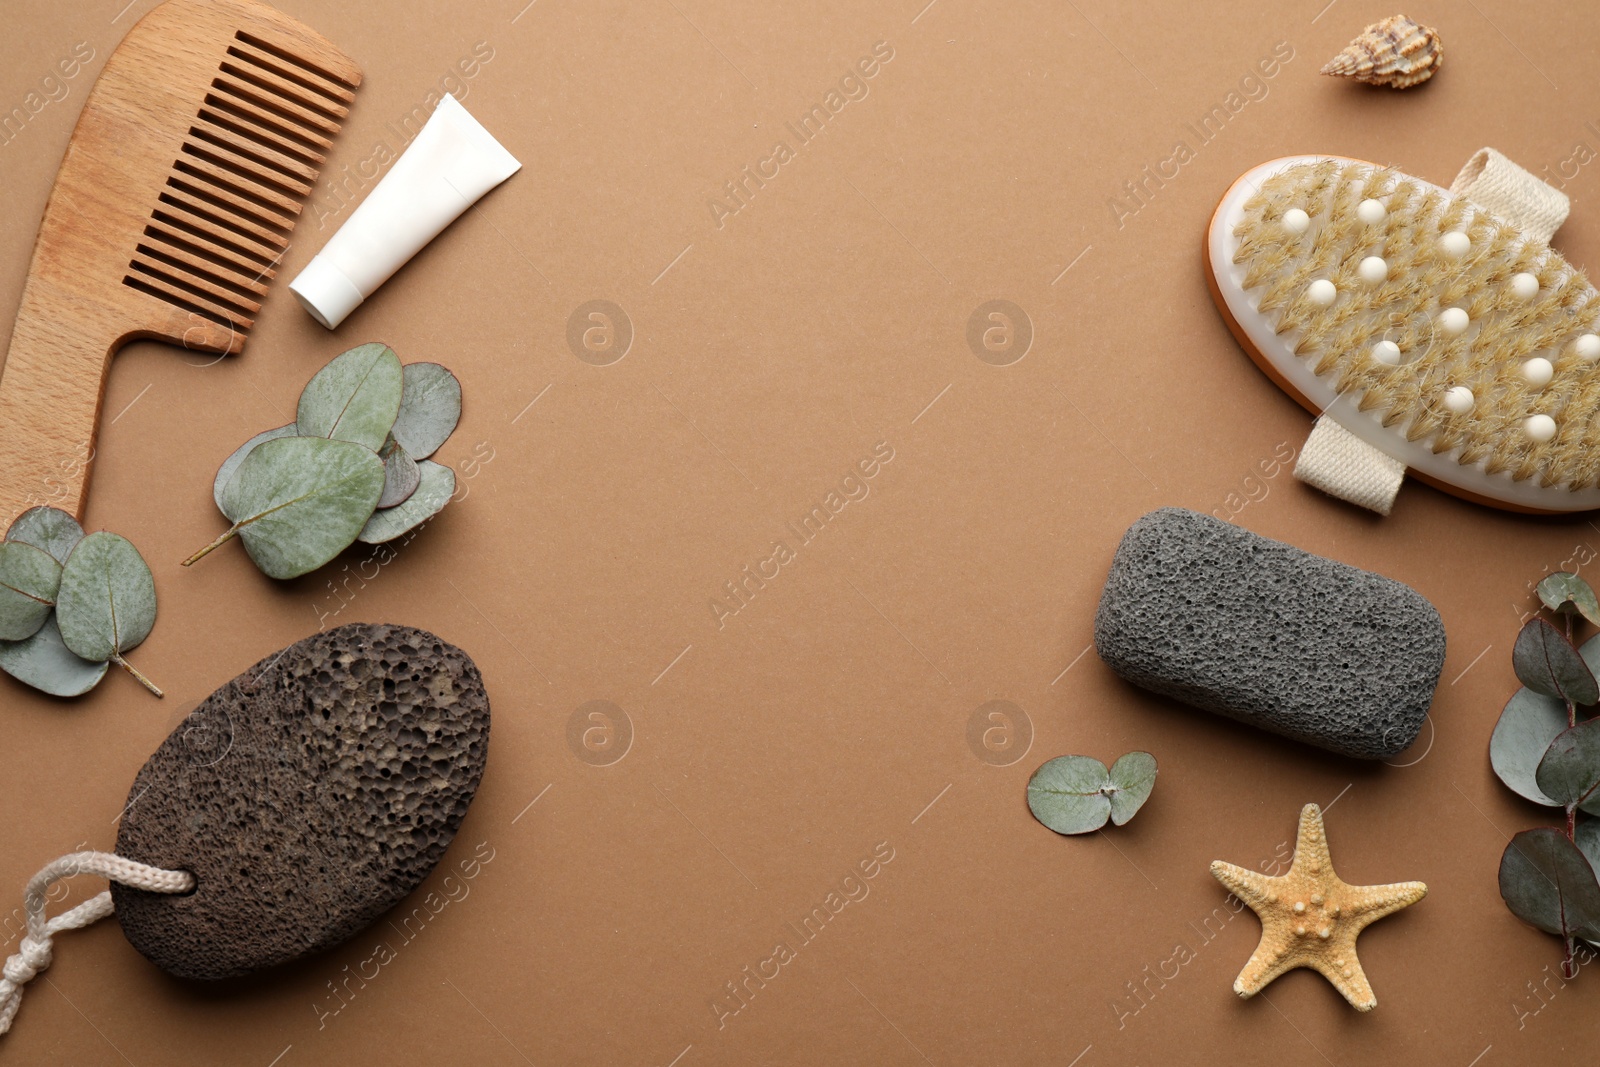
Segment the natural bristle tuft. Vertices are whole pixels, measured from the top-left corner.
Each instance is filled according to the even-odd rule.
[[[1600,298],[1581,274],[1553,251],[1472,204],[1394,171],[1353,161],[1323,160],[1293,165],[1267,178],[1243,206],[1233,261],[1255,309],[1320,378],[1403,437],[1488,474],[1576,492],[1600,483],[1600,366],[1583,354],[1599,346],[1582,338],[1600,330]]]

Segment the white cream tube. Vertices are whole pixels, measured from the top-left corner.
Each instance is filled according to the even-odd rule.
[[[326,328],[334,328],[413,256],[477,200],[520,169],[521,165],[455,98],[447,95],[387,174],[290,285],[303,307]]]

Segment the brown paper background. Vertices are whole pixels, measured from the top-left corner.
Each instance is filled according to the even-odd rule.
[[[1558,942],[1519,923],[1498,900],[1494,873],[1507,835],[1544,818],[1492,778],[1486,739],[1514,684],[1508,654],[1532,580],[1600,544],[1591,522],[1505,515],[1410,484],[1386,521],[1319,496],[1270,459],[1303,441],[1310,420],[1243,357],[1210,304],[1198,263],[1201,234],[1216,199],[1244,168],[1280,154],[1321,151],[1382,160],[1442,183],[1484,142],[1538,171],[1599,145],[1594,20],[1575,3],[1418,3],[1408,13],[1443,30],[1447,62],[1434,84],[1400,95],[1317,77],[1319,64],[1388,7],[1372,3],[911,2],[375,3],[283,2],[361,62],[368,78],[322,182],[358,165],[479,41],[494,53],[466,84],[466,105],[526,164],[332,334],[313,324],[283,287],[333,230],[308,213],[244,355],[218,363],[149,343],[121,352],[110,381],[87,522],[132,537],[155,567],[161,618],[136,660],[170,692],[160,703],[118,675],[78,703],[51,702],[1,679],[0,906],[12,952],[25,878],[79,843],[109,849],[133,774],[187,709],[258,658],[327,624],[376,619],[428,627],[471,652],[486,674],[496,718],[487,777],[445,866],[495,856],[411,942],[384,923],[330,954],[258,979],[212,988],[170,981],[131,950],[112,922],[59,937],[56,965],[30,987],[3,1060],[21,1064],[1013,1064],[1520,1063],[1588,1047],[1600,994],[1595,973],[1560,988]],[[1357,765],[1191,711],[1125,686],[1086,651],[1098,592],[1118,536],[1142,512],[1183,504],[1414,585],[1442,611],[1450,646],[1429,733],[1393,767]],[[466,386],[466,418],[443,453],[471,491],[364,587],[357,551],[302,581],[273,584],[233,546],[188,571],[176,562],[222,529],[208,492],[216,465],[250,433],[289,421],[302,383],[334,353],[372,338],[455,368]],[[1360,1017],[1311,971],[1294,972],[1248,1003],[1228,989],[1258,937],[1251,915],[1199,932],[1225,899],[1206,865],[1271,860],[1306,801],[1324,803],[1338,871],[1352,882],[1427,880],[1427,901],[1371,929],[1360,948],[1381,1005]],[[16,106],[79,41],[97,57],[0,152],[0,319],[14,315],[39,217],[83,96],[113,45],[150,3],[9,1],[0,40],[0,107]],[[1128,828],[1080,839],[1057,838],[1029,817],[1023,786],[1043,759],[1073,751],[1111,758],[1136,747],[1162,761],[1154,798]],[[990,298],[1019,304],[1035,332],[1025,359],[997,368],[968,349],[967,318]],[[568,316],[595,298],[622,306],[636,335],[621,361],[593,367],[567,347]],[[895,56],[805,148],[785,129],[880,40]],[[784,531],[882,441],[895,457],[811,545]],[[967,740],[975,709],[1011,700],[1031,724],[1030,748],[1007,767],[983,762]],[[1556,244],[1579,265],[1600,263],[1599,170],[1568,165],[1574,214]],[[575,708],[610,700],[631,722],[631,748],[605,767],[567,739]],[[790,929],[884,841],[894,858],[809,945]],[[797,156],[718,229],[707,202],[780,139]],[[785,539],[797,557],[719,630],[708,601]],[[1188,131],[1283,41],[1294,55],[1207,144]],[[797,956],[720,1027],[713,1003],[782,940]],[[1130,216],[1107,205],[1182,138],[1196,155]],[[384,941],[394,958],[334,999]]]

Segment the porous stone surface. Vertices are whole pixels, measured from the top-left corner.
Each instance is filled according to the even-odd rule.
[[[395,625],[353,624],[315,635],[265,659],[209,697],[177,727],[140,771],[131,790],[115,848],[120,855],[152,865],[193,872],[198,886],[191,895],[168,896],[112,885],[116,914],[129,941],[150,960],[178,978],[217,979],[241,975],[329,948],[356,934],[415,888],[440,860],[464,817],[484,771],[490,728],[489,705],[479,670],[464,652],[426,631]]]
[[[1207,515],[1166,507],[1143,516],[1129,528],[1116,552],[1095,619],[1095,646],[1100,657],[1121,677],[1146,689],[1333,752],[1364,759],[1387,759],[1411,745],[1425,721],[1445,658],[1446,637],[1439,613],[1424,597],[1403,583],[1270,540]]]

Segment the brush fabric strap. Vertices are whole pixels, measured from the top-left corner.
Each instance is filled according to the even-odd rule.
[[[50,966],[53,958],[52,937],[62,930],[82,928],[114,913],[110,891],[103,891],[87,901],[47,921],[45,915],[48,891],[56,881],[79,874],[94,874],[131,887],[157,893],[187,893],[195,888],[195,878],[188,872],[156,868],[109,853],[88,851],[66,855],[48,864],[28,882],[25,892],[26,933],[19,944],[19,951],[6,960],[0,980],[0,1036],[8,1032],[20,1004],[24,985]]]
[[[1484,147],[1472,156],[1456,177],[1449,190],[1452,195],[1464,197],[1508,222],[1536,243],[1547,244],[1568,216],[1570,205],[1568,197],[1492,148]]]
[[[1345,429],[1324,413],[1318,418],[1294,468],[1294,477],[1335,497],[1388,516],[1405,475],[1404,464]],[[1569,215],[1570,199],[1493,148],[1484,147],[1474,154],[1462,168],[1449,190],[1452,195],[1464,197],[1516,227],[1533,243],[1546,244]]]
[[[1357,436],[1325,414],[1318,418],[1300,454],[1293,472],[1296,478],[1330,495],[1383,515],[1389,515],[1405,474],[1405,465]]]

